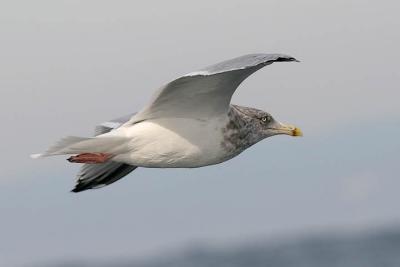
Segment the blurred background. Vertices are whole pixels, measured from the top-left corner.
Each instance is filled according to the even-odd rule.
[[[400,112],[399,97],[400,67],[399,2],[394,0],[376,1],[347,0],[257,1],[185,1],[21,0],[0,2],[0,120],[2,124],[0,148],[0,266],[309,266],[400,266],[400,178]],[[64,156],[33,161],[28,155],[41,151],[65,135],[91,135],[97,123],[139,110],[148,101],[155,89],[181,75],[229,58],[254,52],[283,53],[296,57],[301,63],[276,63],[258,72],[243,83],[231,102],[270,111],[278,120],[300,126],[305,138],[275,137],[265,140],[226,163],[199,169],[139,169],[124,179],[108,187],[76,194],[70,193],[79,165],[66,163]]]

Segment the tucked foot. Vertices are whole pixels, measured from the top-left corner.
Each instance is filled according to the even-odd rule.
[[[104,153],[84,153],[73,156],[67,159],[69,162],[76,163],[93,163],[91,164],[99,163],[103,163],[109,160],[112,156],[112,155]]]

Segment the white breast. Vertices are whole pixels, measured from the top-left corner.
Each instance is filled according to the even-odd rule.
[[[131,126],[118,129],[120,131],[124,131],[124,135],[129,138],[128,147],[128,153],[118,155],[114,157],[114,160],[138,166],[149,167],[173,168],[182,167],[186,168],[197,167],[219,163],[224,160],[225,154],[221,146],[222,138],[222,129],[226,124],[228,120],[227,116],[223,116],[215,119],[204,121],[192,119],[180,118],[170,118],[150,120],[138,123]]]

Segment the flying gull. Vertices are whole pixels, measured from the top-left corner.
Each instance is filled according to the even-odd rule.
[[[77,182],[73,192],[78,192],[89,189],[99,188],[110,184],[122,178],[138,167],[159,168],[193,168],[216,164],[229,160],[256,143],[268,137],[283,134],[293,136],[302,136],[299,128],[276,121],[269,113],[257,109],[230,104],[233,93],[245,79],[258,70],[275,62],[290,62],[298,60],[290,56],[281,54],[251,54],[228,60],[188,74],[174,80],[160,88],[148,105],[139,112],[103,123],[96,127],[95,137],[83,137],[69,136],[62,139],[43,153],[31,156],[37,158],[58,155],[73,155],[67,160],[74,163],[84,163],[77,177]]]

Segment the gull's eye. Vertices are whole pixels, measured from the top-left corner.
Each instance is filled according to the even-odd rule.
[[[265,116],[261,118],[261,121],[264,122],[269,122],[270,121],[270,117],[266,116]]]

